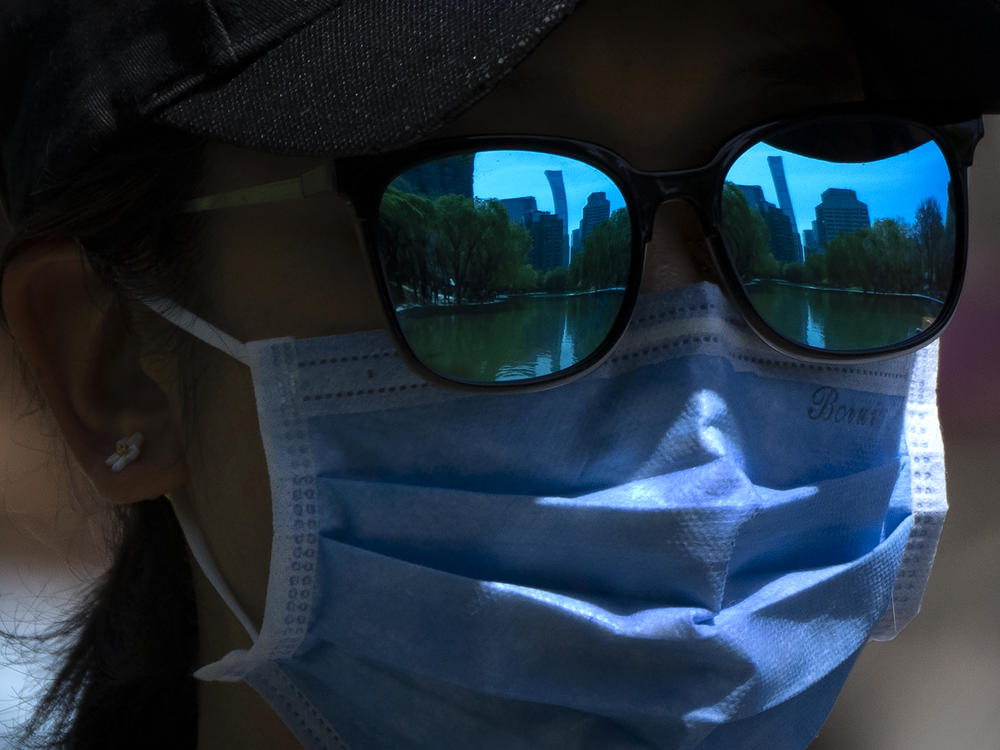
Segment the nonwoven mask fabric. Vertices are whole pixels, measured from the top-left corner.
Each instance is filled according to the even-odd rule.
[[[381,331],[308,339],[279,338],[243,344],[168,301],[147,302],[171,321],[250,366],[270,481],[274,534],[264,619],[259,636],[226,584],[187,507],[174,506],[198,562],[255,641],[251,649],[235,651],[195,672],[200,680],[246,681],[265,699],[308,749],[633,749],[801,750],[816,736],[864,642],[893,636],[918,610],[946,510],[942,450],[935,398],[937,344],[910,355],[863,365],[813,364],[782,357],[755,338],[716,286],[707,283],[640,297],[631,325],[611,356],[591,374],[543,392],[509,394],[459,392],[425,383],[399,358],[390,335]]]

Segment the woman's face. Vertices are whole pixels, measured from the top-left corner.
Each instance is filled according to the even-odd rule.
[[[701,3],[589,0],[495,90],[432,136],[489,133],[550,134],[594,142],[616,151],[638,168],[667,169],[697,166],[709,160],[722,142],[747,127],[806,107],[860,100],[861,85],[838,20],[823,6],[800,0]],[[366,255],[360,245],[350,207],[329,194],[296,201],[208,214],[204,244],[208,268],[199,315],[242,341],[284,336],[313,337],[376,328],[385,324]],[[251,618],[259,624],[263,615],[271,533],[270,489],[249,370],[220,352],[198,344],[194,402],[187,401],[175,378],[165,377],[161,360],[147,359],[143,368],[166,392],[176,431],[182,436],[185,410],[193,414],[193,434],[185,435],[187,482],[166,494],[187,496],[223,573]],[[643,291],[699,280],[702,230],[692,210],[682,203],[661,206],[647,254]],[[317,160],[268,156],[221,145],[212,150],[200,193],[212,193],[300,175]],[[203,663],[248,643],[246,635],[217,598],[199,578]]]

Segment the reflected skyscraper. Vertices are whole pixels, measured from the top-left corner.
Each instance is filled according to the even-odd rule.
[[[421,193],[430,198],[453,194],[472,198],[473,192],[474,154],[462,154],[426,163],[410,169],[405,174],[404,184],[396,186],[406,192]]]
[[[594,192],[589,195],[587,202],[583,209],[580,227],[580,246],[585,247],[587,238],[596,226],[609,219],[610,215],[610,204],[604,192]]]
[[[765,198],[762,187],[756,185],[736,185],[735,187],[740,190],[751,209],[755,210],[759,213],[763,214],[765,205],[774,205],[768,203]]]
[[[525,226],[527,225],[533,213],[537,211],[537,204],[536,199],[532,196],[501,199],[501,203],[506,207],[510,221]]]
[[[816,222],[813,220],[813,228],[803,230],[802,232],[804,248],[804,254],[807,256],[814,253],[823,251],[819,243],[817,237]]]
[[[816,216],[815,226],[819,245],[825,248],[827,243],[841,233],[870,228],[871,223],[867,204],[859,201],[855,190],[839,188],[829,188],[821,194],[821,203],[815,208]]]
[[[802,244],[790,196],[781,155],[773,155],[766,157],[778,199],[779,208],[788,218],[790,223],[797,257],[793,259],[804,263],[804,256],[802,250]]]
[[[535,269],[548,270],[560,265],[566,265],[564,259],[566,255],[565,248],[564,225],[556,215],[549,212],[538,210],[536,198],[531,196],[500,199],[507,211],[509,220],[523,226],[528,230],[532,244],[528,260]]]
[[[562,170],[545,170],[544,173],[549,183],[552,192],[555,210],[555,215],[562,221],[563,250],[559,265],[567,265],[569,248],[568,233],[568,209]]]
[[[542,270],[549,270],[557,266],[566,264],[561,262],[564,255],[564,242],[563,225],[557,216],[547,212],[535,211],[529,217],[527,226],[532,242],[532,248],[530,261],[534,268]]]

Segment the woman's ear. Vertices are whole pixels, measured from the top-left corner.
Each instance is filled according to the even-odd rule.
[[[89,265],[75,238],[53,238],[40,241],[10,262],[2,279],[2,300],[11,335],[29,365],[72,453],[101,496],[117,504],[161,496],[185,484],[187,473],[180,422],[171,409],[167,383],[156,382],[141,366],[139,344],[117,315],[110,292]],[[116,473],[105,461],[116,451],[117,442],[141,432],[145,440],[136,459]]]

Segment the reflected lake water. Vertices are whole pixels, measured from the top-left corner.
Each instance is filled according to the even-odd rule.
[[[535,294],[506,297],[489,303],[454,306],[419,306],[397,312],[401,327],[412,349],[425,364],[444,376],[477,382],[493,382],[543,376],[569,367],[590,355],[606,338],[620,309],[624,296],[623,288],[576,294]]]
[[[474,382],[495,382],[543,376],[570,367],[590,355],[606,338],[620,309],[625,290],[618,289],[578,294],[535,294],[507,297],[483,304],[415,306],[398,312],[400,324],[412,349],[425,364],[444,376]],[[940,301],[916,295],[887,295],[814,288],[769,281],[752,283],[747,290],[761,316],[783,335],[806,345],[837,350],[856,350],[882,347],[908,339],[926,328],[942,310]]]
[[[831,289],[821,289],[781,282],[759,281],[748,286],[747,290],[756,309],[765,320],[783,336],[806,345],[834,350],[860,350],[894,345],[919,333],[934,321],[943,308],[940,301],[919,295],[877,294]]]

